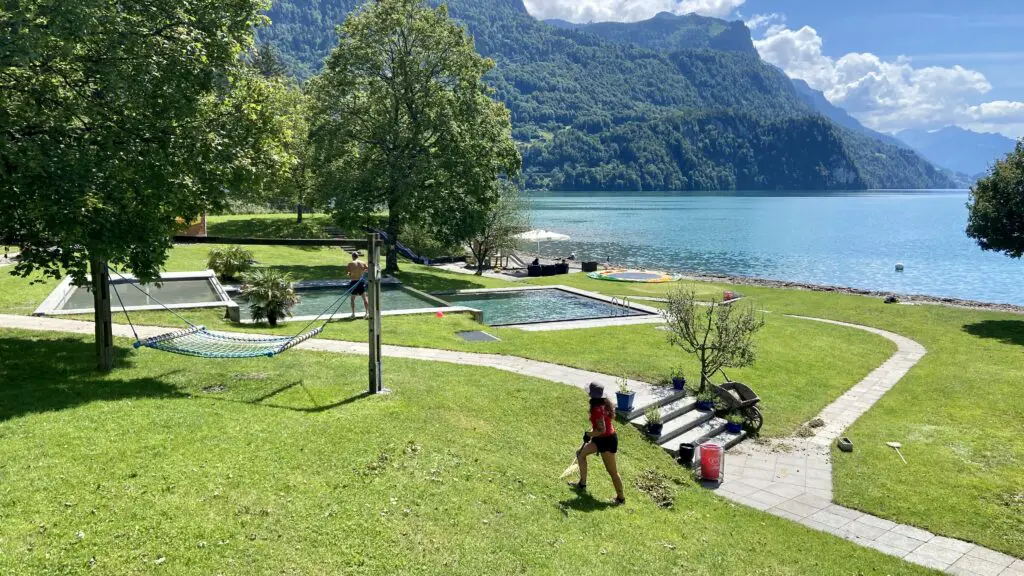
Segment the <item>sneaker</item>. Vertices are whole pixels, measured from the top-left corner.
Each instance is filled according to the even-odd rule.
[[[586,492],[587,486],[585,483],[573,482],[569,482],[568,484],[570,487],[578,492]]]

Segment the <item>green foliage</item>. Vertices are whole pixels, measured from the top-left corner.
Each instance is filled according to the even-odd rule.
[[[522,161],[512,138],[508,110],[493,98],[482,77],[494,64],[476,53],[465,31],[448,17],[446,8],[431,9],[420,0],[379,0],[350,15],[340,29],[340,43],[328,59],[324,73],[312,82],[313,107],[311,137],[316,157],[316,183],[333,200],[339,220],[368,215],[382,208],[387,210],[386,230],[392,243],[397,242],[405,223],[426,225],[441,242],[462,241],[460,224],[464,217],[485,210],[498,199],[493,185],[500,174],[517,175]],[[397,272],[397,250],[388,250],[386,272]]]
[[[711,18],[663,15],[638,23],[601,23],[560,29],[534,20],[519,1],[450,0],[450,13],[472,32],[477,49],[497,63],[486,79],[511,112],[515,137],[522,149],[527,187],[573,190],[795,189],[881,188],[945,188],[955,183],[913,153],[823,122],[800,96],[784,73],[760,60],[744,25]],[[318,69],[335,39],[334,26],[361,3],[356,0],[278,0],[268,13],[274,24],[258,33],[303,65],[301,76]],[[800,124],[798,136],[776,143],[776,137],[793,123]],[[685,130],[674,127],[685,110],[685,121],[694,125]],[[724,135],[729,142],[720,146],[714,141]]]
[[[498,200],[488,209],[477,215],[470,222],[474,229],[469,241],[469,246],[477,265],[477,275],[482,275],[488,258],[499,253],[507,254],[517,246],[517,235],[529,230],[530,222],[528,207],[520,196],[518,185],[506,180],[501,180],[496,183],[498,190]]]
[[[662,424],[662,419],[660,413],[660,408],[656,406],[648,407],[644,413],[647,424]]]
[[[248,302],[251,315],[254,321],[260,322],[266,319],[271,326],[276,326],[278,320],[291,315],[291,309],[301,301],[292,286],[292,278],[290,274],[273,268],[261,268],[252,271],[244,275],[244,285],[242,289],[242,295]]]
[[[669,342],[685,352],[696,356],[701,366],[701,391],[708,390],[711,376],[723,368],[730,367],[740,368],[752,365],[756,357],[754,336],[766,325],[763,316],[759,316],[752,305],[723,304],[720,300],[701,301],[693,290],[678,288],[668,292],[668,302],[665,312],[666,323],[669,330]]]
[[[156,279],[181,217],[187,219],[223,203],[227,191],[262,186],[262,180],[278,168],[272,124],[259,98],[263,87],[240,66],[240,56],[251,41],[253,27],[261,22],[262,0],[198,0],[184,4],[176,0],[84,0],[73,2],[7,2],[0,10],[5,43],[0,58],[0,170],[4,192],[0,197],[0,241],[21,245],[22,253],[15,272],[25,276],[37,271],[55,277],[67,272],[83,283],[90,259],[107,260],[147,281]]]
[[[210,250],[209,253],[207,263],[208,268],[215,271],[220,278],[228,280],[237,278],[239,274],[243,274],[247,272],[251,269],[253,261],[253,256],[252,252],[239,246],[232,246],[228,247],[218,247]]]
[[[1015,151],[996,163],[985,177],[981,178],[971,190],[967,235],[976,240],[983,250],[1002,252],[1013,258],[1021,258],[1024,254],[1024,138],[1017,143]]]

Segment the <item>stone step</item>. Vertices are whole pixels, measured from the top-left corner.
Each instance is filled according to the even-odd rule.
[[[739,433],[731,433],[726,430],[711,438],[705,441],[705,443],[711,443],[721,446],[723,450],[727,450],[741,442],[746,437],[747,433],[741,430]]]
[[[664,405],[660,407],[659,412],[662,422],[665,423],[674,418],[695,409],[696,405],[696,399],[692,396],[686,396],[670,403]],[[646,415],[641,415],[630,422],[638,427],[643,428],[647,422]]]
[[[637,394],[637,396],[634,400],[634,410],[628,413],[618,412],[619,416],[627,420],[632,420],[644,414],[647,408],[651,406],[662,406],[671,403],[684,397],[686,393],[685,391],[677,391],[669,387],[655,387]]]
[[[700,411],[695,409],[686,412],[670,420],[664,422],[662,434],[657,440],[658,444],[663,444],[674,438],[682,435],[714,418],[714,413],[710,411]]]
[[[713,412],[708,412],[712,417],[699,425],[688,430],[683,434],[659,443],[660,446],[674,455],[678,454],[679,446],[686,443],[698,445],[708,439],[716,436],[724,431],[727,423],[724,419],[713,417]]]

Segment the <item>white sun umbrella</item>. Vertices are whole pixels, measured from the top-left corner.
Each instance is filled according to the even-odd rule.
[[[540,249],[540,242],[548,240],[553,241],[566,241],[571,238],[567,235],[539,229],[535,229],[517,235],[517,238],[528,241],[533,241],[537,242],[537,248],[538,254]]]

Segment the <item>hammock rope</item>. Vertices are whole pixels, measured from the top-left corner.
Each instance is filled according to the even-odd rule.
[[[186,323],[190,327],[148,338],[141,338],[126,308],[114,282],[110,283],[136,339],[133,345],[136,349],[143,347],[181,355],[212,359],[273,357],[321,334],[333,316],[339,312],[345,300],[357,288],[366,283],[366,273],[357,281],[351,283],[338,299],[310,321],[299,333],[293,336],[268,336],[212,331],[203,326],[194,324],[138,286],[137,282],[131,281],[115,270],[107,268],[129,284],[144,294],[151,300]],[[327,316],[318,328],[308,329],[327,314]]]

